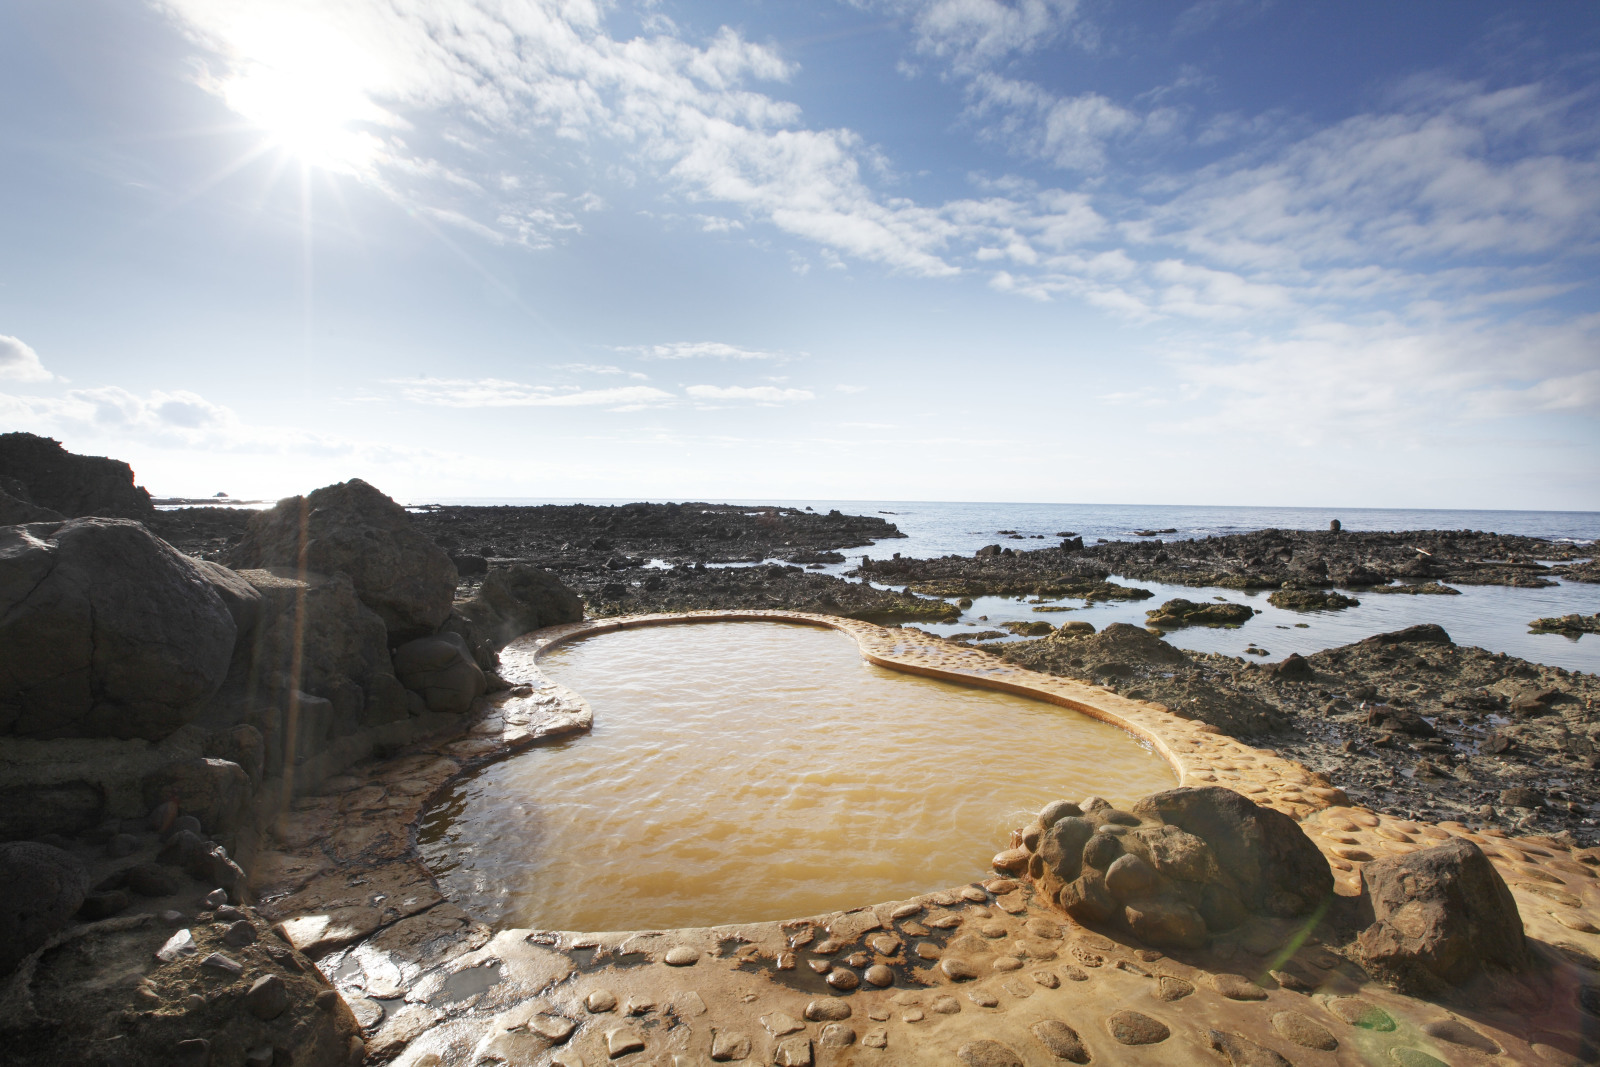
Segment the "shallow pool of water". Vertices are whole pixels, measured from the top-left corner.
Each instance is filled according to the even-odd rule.
[[[584,696],[595,710],[592,733],[502,760],[459,782],[423,820],[421,852],[453,901],[496,926],[596,931],[697,926],[798,917],[909,896],[982,878],[992,855],[1048,800],[1097,794],[1119,804],[1176,784],[1169,765],[1131,734],[1054,705],[877,668],[863,661],[852,638],[839,632],[772,623],[681,624],[599,635],[553,649],[540,662],[546,674]]]

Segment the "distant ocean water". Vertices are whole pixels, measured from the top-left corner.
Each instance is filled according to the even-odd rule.
[[[847,562],[825,568],[839,574],[856,566],[862,557],[968,555],[987,544],[1000,543],[1021,551],[1055,545],[1057,533],[1074,532],[1092,544],[1095,539],[1136,540],[1135,531],[1175,529],[1164,540],[1190,539],[1270,528],[1322,530],[1336,517],[1347,530],[1467,529],[1556,539],[1588,545],[1600,539],[1600,513],[1536,511],[931,502],[773,499],[720,501],[716,503],[771,505],[882,516],[908,535],[846,552]],[[1076,607],[1071,613],[1038,614],[1023,600],[982,596],[957,624],[924,627],[939,633],[995,628],[1004,621],[1047,619],[1056,624],[1069,619],[1089,621],[1099,628],[1115,621],[1143,625],[1148,608],[1179,595],[1193,600],[1219,597],[1261,609],[1261,613],[1238,629],[1189,628],[1168,634],[1169,642],[1186,649],[1238,655],[1251,643],[1268,650],[1272,661],[1294,652],[1306,654],[1421,622],[1441,624],[1457,642],[1588,673],[1600,673],[1600,635],[1529,634],[1528,623],[1539,617],[1600,611],[1600,585],[1568,582],[1544,590],[1462,585],[1460,596],[1367,595],[1358,607],[1336,612],[1296,613],[1268,605],[1266,593],[1127,580],[1156,594],[1153,600]],[[635,501],[616,499],[448,498],[414,502],[470,505],[621,504]],[[1013,530],[1027,538],[1019,542],[997,535],[999,530]]]

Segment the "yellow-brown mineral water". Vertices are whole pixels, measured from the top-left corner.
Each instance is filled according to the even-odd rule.
[[[594,709],[593,733],[512,756],[458,782],[425,818],[421,850],[450,897],[477,917],[500,926],[592,931],[699,926],[806,916],[911,896],[985,877],[990,859],[1046,801],[1097,794],[1120,804],[1176,784],[1168,764],[1130,734],[1066,709],[1024,698],[940,682],[869,665],[843,633],[790,625],[745,622],[676,625],[599,635],[552,649],[540,662],[546,674],[585,697]]]

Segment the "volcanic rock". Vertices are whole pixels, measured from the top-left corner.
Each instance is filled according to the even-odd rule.
[[[34,842],[0,842],[0,977],[9,974],[22,959],[40,947],[78,911],[90,889],[89,874],[80,861],[61,849]]]
[[[70,518],[90,515],[142,519],[155,512],[147,491],[135,485],[133,471],[127,463],[107,458],[77,455],[66,451],[56,440],[27,433],[15,432],[0,435],[0,475],[20,483],[26,491],[23,501]]]

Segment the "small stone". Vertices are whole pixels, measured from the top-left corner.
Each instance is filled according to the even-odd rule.
[[[794,969],[796,965],[796,956],[794,952],[789,951],[780,952],[776,960],[776,969],[780,971],[789,971]]]
[[[941,995],[933,998],[929,1005],[929,1010],[937,1014],[947,1015],[960,1013],[961,1009],[959,1002],[953,996]]]
[[[909,921],[902,924],[901,930],[909,937],[925,937],[929,935],[929,929],[916,921]],[[956,923],[949,923],[939,928],[948,928]],[[956,924],[960,921],[957,917]]]
[[[635,1032],[627,1028],[619,1027],[606,1031],[605,1038],[608,1055],[612,1060],[631,1053],[641,1051],[645,1048],[645,1041]]]
[[[866,952],[856,952],[846,958],[845,963],[851,968],[858,970],[870,965],[873,958],[871,954]]]
[[[830,987],[845,992],[853,991],[860,986],[860,979],[856,973],[848,968],[836,967],[827,976],[825,980]]]
[[[187,956],[194,954],[199,950],[190,931],[186,928],[178,931],[171,936],[155,954],[157,958],[163,962],[170,963]]]
[[[1023,961],[1015,957],[1009,956],[1001,956],[992,961],[991,968],[997,972],[1006,972],[1015,971],[1021,969],[1023,965]]]
[[[1179,1000],[1193,994],[1195,990],[1194,985],[1187,981],[1173,976],[1163,975],[1158,977],[1156,988],[1151,992],[1157,999],[1168,1002]]]
[[[1170,1037],[1170,1030],[1163,1022],[1139,1012],[1123,1009],[1112,1014],[1106,1021],[1107,1030],[1115,1040],[1124,1045],[1135,1046],[1159,1043]]]
[[[1334,1051],[1338,1046],[1338,1041],[1325,1027],[1301,1013],[1289,1011],[1275,1013],[1271,1020],[1274,1030],[1283,1037],[1301,1046],[1321,1051]]]
[[[966,1067],[1024,1067],[1022,1059],[1009,1047],[991,1040],[979,1040],[962,1045],[957,1051],[957,1056]]]
[[[1446,1063],[1422,1051],[1406,1047],[1394,1047],[1389,1050],[1389,1059],[1399,1067],[1450,1067]]]
[[[980,1007],[991,1008],[997,1007],[999,1003],[998,998],[988,991],[974,987],[967,992],[968,999]]]
[[[220,887],[209,892],[203,899],[203,906],[210,909],[215,909],[227,903],[228,899],[226,891]]]
[[[929,941],[922,941],[917,944],[915,948],[915,954],[920,958],[926,960],[932,960],[939,959],[942,954],[941,950],[937,944]]]
[[[175,910],[169,909],[159,913],[158,917],[164,925],[171,927],[180,927],[186,925],[190,918],[182,912]]]
[[[1219,973],[1211,975],[1211,984],[1218,993],[1230,999],[1244,1001],[1257,1001],[1267,999],[1267,992],[1243,976],[1227,973]]]
[[[1151,977],[1151,973],[1141,966],[1125,959],[1120,959],[1115,962],[1116,968],[1139,977]]]
[[[1009,928],[1004,922],[998,921],[985,924],[980,928],[980,932],[984,937],[992,939],[999,939],[1008,936],[1009,932]]]
[[[946,977],[954,981],[963,981],[977,978],[979,973],[976,967],[966,960],[958,957],[946,957],[940,963],[940,969]]]
[[[760,1018],[762,1024],[772,1036],[779,1037],[804,1029],[804,1023],[783,1012],[775,1012]]]
[[[205,1038],[192,1038],[177,1042],[175,1048],[174,1063],[182,1067],[203,1067],[210,1062],[211,1043]]]
[[[701,955],[699,950],[688,946],[679,945],[669,949],[664,958],[666,963],[670,966],[678,967],[689,966],[697,963]]]
[[[826,974],[834,968],[832,961],[824,959],[811,959],[806,961],[809,969],[820,975]]]
[[[968,901],[976,903],[983,903],[987,901],[987,895],[983,889],[970,885],[961,888],[958,892],[961,897]]]
[[[1083,1044],[1080,1036],[1073,1028],[1062,1022],[1054,1020],[1045,1020],[1032,1025],[1031,1031],[1044,1047],[1057,1058],[1078,1064],[1087,1064],[1090,1060],[1089,1052]]]
[[[589,993],[585,1000],[586,1007],[592,1013],[604,1013],[614,1011],[617,1005],[617,996],[607,989],[595,989]]]
[[[191,1013],[202,1011],[207,1007],[207,1002],[204,997],[197,994],[190,994],[182,998],[181,1002],[186,1012]]]
[[[810,1067],[813,1062],[811,1043],[809,1039],[802,1036],[791,1038],[778,1044],[774,1057],[774,1064],[778,1067]]]
[[[216,909],[213,915],[214,920],[221,922],[232,922],[249,917],[243,910],[232,905],[225,905]]]
[[[737,1031],[724,1031],[714,1032],[710,1056],[716,1062],[741,1061],[747,1059],[751,1051],[751,1040],[747,1034]]]
[[[894,908],[891,913],[891,918],[896,921],[902,920],[923,911],[923,904],[915,902],[907,902]]]
[[[1046,970],[1032,971],[1032,977],[1035,982],[1047,989],[1055,989],[1060,987],[1060,977],[1052,971]]]
[[[886,956],[895,956],[903,946],[901,940],[893,935],[885,934],[877,934],[868,939],[869,947],[876,953]]]
[[[315,1004],[318,1009],[325,1012],[330,1012],[335,1010],[340,1001],[337,991],[330,989],[323,989],[315,995]]]
[[[381,1024],[384,1019],[384,1009],[375,1001],[366,997],[352,997],[348,1002],[359,1026],[364,1030],[369,1030]]]
[[[881,1006],[876,1006],[868,1009],[868,1018],[876,1021],[883,1022],[888,1020],[891,1014],[888,1008]]]
[[[139,840],[136,836],[126,833],[116,833],[108,841],[106,847],[106,855],[110,858],[124,858],[138,851],[139,847]]]
[[[878,1049],[886,1048],[888,1041],[888,1030],[883,1027],[876,1027],[867,1031],[862,1037],[861,1041],[862,1045],[869,1048]]]
[[[863,975],[865,981],[874,986],[882,988],[892,985],[894,981],[894,973],[890,967],[882,964],[876,964],[867,968]]]
[[[804,1011],[805,1018],[813,1022],[826,1021],[841,1021],[850,1017],[852,1010],[850,1003],[844,999],[833,997],[822,997],[809,1002]]]
[[[241,948],[254,943],[257,939],[257,933],[254,927],[248,920],[241,919],[230,924],[224,933],[222,939],[227,945],[237,948]]]
[[[816,954],[821,955],[831,955],[839,951],[843,947],[839,941],[830,938],[814,945],[811,951]]]
[[[856,1034],[853,1029],[840,1023],[829,1023],[823,1027],[817,1042],[818,1046],[822,1048],[845,1048],[855,1043]]]
[[[938,929],[952,929],[961,923],[961,917],[955,913],[948,912],[929,918],[926,926]],[[909,934],[911,925],[907,924],[906,929]]]
[[[1235,1034],[1217,1030],[1207,1030],[1206,1036],[1212,1048],[1226,1057],[1233,1067],[1294,1067],[1291,1063],[1278,1053]]]
[[[278,975],[267,975],[258,979],[252,984],[245,997],[245,1004],[250,1013],[262,1021],[269,1021],[276,1018],[286,1010],[289,1004],[289,998],[287,986]]]
[[[1348,1024],[1373,1031],[1386,1032],[1395,1030],[1395,1022],[1386,1012],[1364,999],[1357,997],[1334,998],[1327,1002],[1327,1008]]]
[[[914,1023],[922,1021],[925,1017],[921,1009],[913,1007],[907,1010],[902,1016],[902,1020],[907,1023]]]
[[[1019,883],[1012,878],[997,878],[984,883],[984,887],[988,892],[997,896],[1012,892],[1019,888]]]
[[[541,1013],[531,1016],[528,1022],[529,1029],[555,1044],[559,1044],[567,1040],[576,1028],[576,1024],[562,1016]]]
[[[643,1015],[655,1009],[656,1005],[653,999],[636,995],[629,997],[623,1008],[624,1013],[628,1015]]]
[[[240,963],[219,952],[214,952],[205,957],[201,962],[201,967],[213,970],[233,976],[237,976],[242,973],[243,967]]]
[[[1423,1032],[1434,1038],[1493,1055],[1499,1055],[1503,1050],[1496,1042],[1457,1019],[1446,1019],[1428,1023],[1423,1026]]]
[[[1301,972],[1287,966],[1281,969],[1274,969],[1269,971],[1270,976],[1282,987],[1295,992],[1306,993],[1314,991],[1318,986],[1320,982]]]

